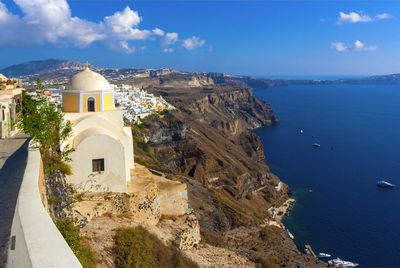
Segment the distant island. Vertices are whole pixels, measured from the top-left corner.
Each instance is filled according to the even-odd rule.
[[[249,87],[253,89],[266,89],[272,87],[276,87],[292,85],[323,85],[346,84],[353,84],[396,85],[400,84],[400,74],[376,75],[357,78],[319,79],[282,79],[262,78],[244,75],[237,75],[219,72],[188,72],[171,69],[152,69],[130,68],[105,68],[97,67],[96,69],[111,80],[122,77],[141,77],[160,78],[162,83],[162,78],[169,79],[191,79],[192,76],[197,76],[202,82],[197,81],[201,85],[209,84],[211,79],[213,84],[231,84],[241,86]],[[13,65],[0,70],[0,73],[10,77],[19,77],[25,82],[34,82],[39,75],[43,80],[54,80],[55,83],[62,83],[66,82],[66,77],[68,77],[78,70],[83,69],[83,63],[76,61],[57,59],[48,59],[44,60],[30,61],[25,63]]]

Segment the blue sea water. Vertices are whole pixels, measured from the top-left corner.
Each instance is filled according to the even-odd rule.
[[[389,267],[400,267],[400,87],[384,85],[315,85],[313,86],[288,86],[254,91],[254,94],[270,103],[280,122],[274,126],[257,130],[264,144],[267,161],[272,171],[280,177],[292,189],[297,202],[289,216],[285,220],[285,224],[295,236],[295,242],[301,250],[309,242],[316,252],[326,252],[344,259],[360,263],[361,266]],[[393,189],[381,189],[376,186],[376,182],[382,178],[399,185]],[[311,145],[316,142],[322,145],[319,149]],[[300,128],[304,130],[304,134],[299,133]],[[314,193],[308,193],[311,188]]]

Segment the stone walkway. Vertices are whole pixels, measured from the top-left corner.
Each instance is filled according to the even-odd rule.
[[[9,239],[12,223],[15,208],[17,199],[27,160],[28,146],[27,137],[22,135],[15,135],[14,137],[6,139],[0,139],[0,267],[5,266],[5,262],[7,247]]]

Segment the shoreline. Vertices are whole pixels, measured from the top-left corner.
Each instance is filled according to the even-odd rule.
[[[283,218],[287,215],[293,206],[295,202],[296,202],[294,198],[288,198],[281,206],[277,207],[270,207],[268,210],[268,211],[272,217],[277,223],[282,224],[282,222]]]

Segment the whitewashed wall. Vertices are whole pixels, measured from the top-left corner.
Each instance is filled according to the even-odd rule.
[[[40,164],[41,160],[39,151],[35,149],[29,149],[27,164],[24,175],[19,194],[14,216],[11,233],[11,237],[15,236],[15,249],[8,248],[7,268],[43,268],[50,267],[54,268],[69,267],[69,268],[82,267],[78,260],[60,233],[42,204],[39,189],[39,182]]]

